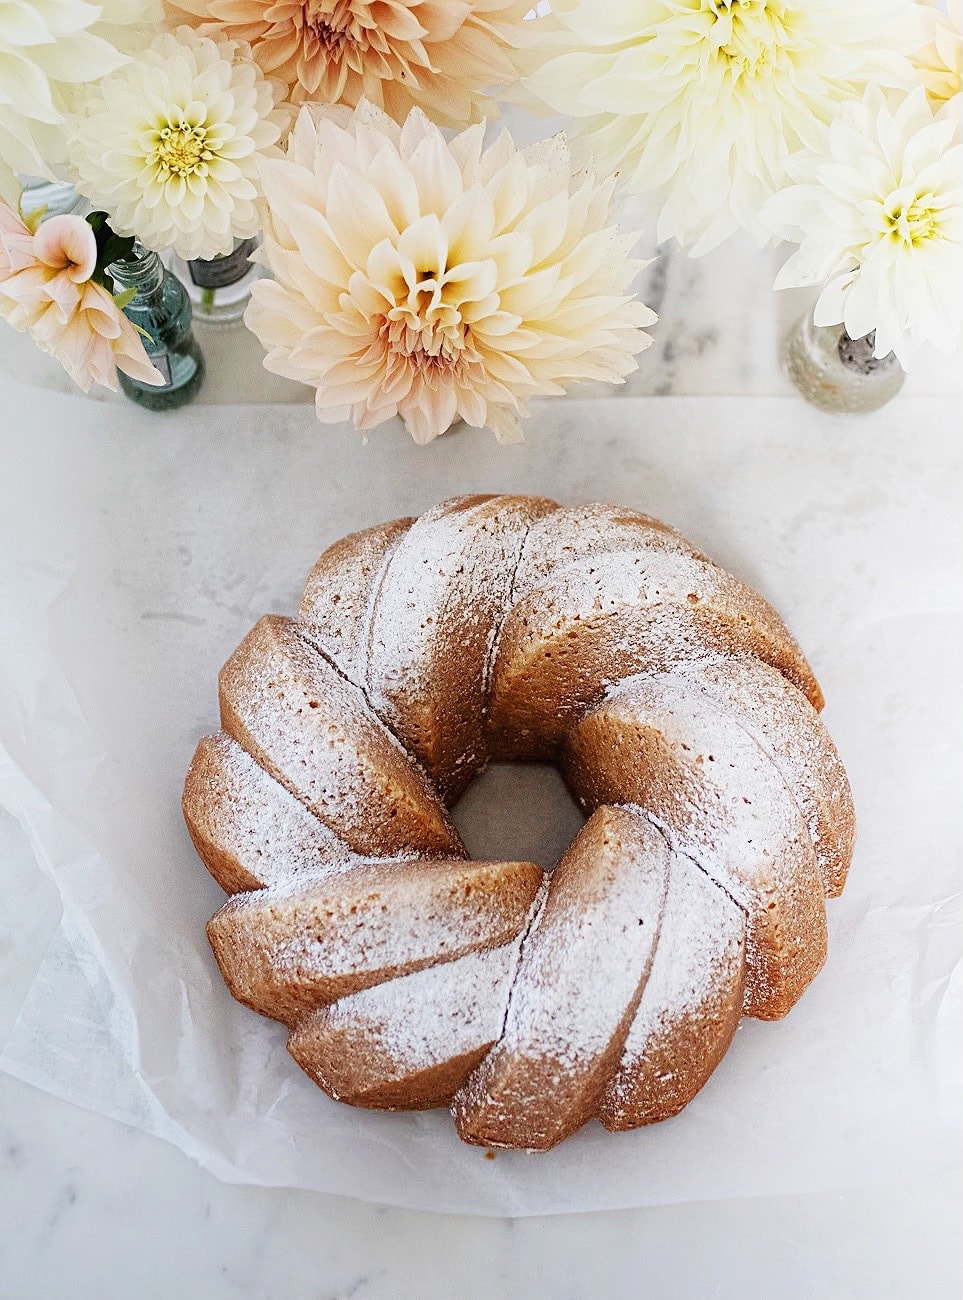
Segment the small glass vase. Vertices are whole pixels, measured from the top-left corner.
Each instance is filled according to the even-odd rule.
[[[111,264],[108,270],[118,292],[133,288],[134,296],[124,308],[126,316],[145,333],[144,344],[150,360],[165,378],[164,386],[149,386],[118,371],[120,387],[130,399],[150,410],[171,410],[182,406],[193,400],[204,378],[205,366],[202,353],[193,333],[191,305],[185,288],[172,272],[165,268],[158,255],[135,245],[134,256]]]
[[[241,320],[250,297],[252,285],[265,273],[260,264],[250,260],[260,242],[260,236],[243,240],[236,240],[232,253],[210,259],[185,260],[174,255],[171,260],[172,269],[184,284],[190,297],[195,322],[211,326],[224,326],[236,324]]]
[[[874,357],[875,333],[853,340],[842,325],[816,326],[811,311],[800,319],[784,340],[782,355],[783,367],[791,383],[808,402],[827,412],[856,414],[872,412],[882,407],[900,391],[906,375],[893,352],[882,358]]]

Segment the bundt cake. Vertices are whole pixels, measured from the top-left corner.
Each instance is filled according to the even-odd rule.
[[[291,1055],[330,1096],[359,1106],[392,1110],[450,1106],[459,1135],[468,1142],[512,1148],[549,1149],[593,1117],[615,1131],[674,1116],[696,1095],[725,1053],[741,1016],[783,1017],[818,971],[826,953],[825,899],[841,892],[852,852],[855,821],[847,777],[818,713],[824,702],[813,674],[783,622],[764,600],[655,518],[602,504],[568,508],[535,496],[471,496],[347,537],[323,553],[309,577],[297,618],[263,617],[220,673],[221,732],[201,739],[187,778],[182,808],[198,853],[230,898],[207,926],[211,947],[233,996],[288,1026]],[[470,860],[447,810],[491,760],[554,761],[588,820],[556,867]]]

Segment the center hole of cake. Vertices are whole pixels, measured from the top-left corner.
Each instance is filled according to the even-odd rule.
[[[586,822],[567,789],[554,766],[537,764],[492,764],[469,788],[452,810],[452,818],[472,858],[483,861],[529,861],[545,868],[553,867]]]

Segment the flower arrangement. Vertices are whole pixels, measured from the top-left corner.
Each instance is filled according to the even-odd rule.
[[[816,324],[838,324],[908,366],[922,344],[953,352],[960,339],[961,161],[960,121],[963,0],[640,0],[631,5],[565,0],[227,0],[38,0],[0,8],[0,313],[59,358],[82,385],[114,382],[113,365],[129,375],[157,375],[99,256],[107,245],[174,253],[191,264],[226,258],[264,234],[247,322],[266,348],[266,367],[312,385],[322,424],[350,418],[363,431],[399,416],[416,442],[428,443],[458,420],[514,442],[530,401],[590,378],[620,383],[634,368],[656,316],[632,294],[634,237],[617,227],[622,195],[648,195],[659,241],[674,239],[694,257],[707,254],[740,229],[764,246],[785,239],[797,245],[775,283],[818,289]],[[70,179],[98,218],[25,219],[18,208],[18,174]],[[489,128],[503,101],[571,119],[567,133],[525,151]]]
[[[592,0],[558,0],[543,20],[550,55],[527,77],[527,90],[548,108],[574,116],[577,148],[605,171],[618,171],[627,190],[653,194],[659,209],[658,240],[674,237],[696,256],[709,251],[742,226],[762,244],[770,235],[760,219],[761,204],[783,182],[785,155],[810,143],[847,100],[859,96],[869,83],[904,91],[914,83],[909,57],[913,34],[904,0],[641,0],[635,4],[599,5]]]

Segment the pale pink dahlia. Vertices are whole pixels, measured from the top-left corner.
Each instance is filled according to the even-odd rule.
[[[601,184],[587,171],[573,176],[567,145],[561,137],[521,152],[506,131],[485,149],[483,125],[471,127],[450,141],[416,108],[401,128],[364,100],[355,113],[343,108],[302,110],[284,159],[262,161],[261,176],[268,213],[263,251],[276,279],[257,283],[245,320],[267,348],[266,368],[316,387],[318,419],[327,424],[352,418],[359,429],[370,429],[399,413],[417,443],[425,443],[445,432],[458,415],[470,426],[491,428],[502,442],[519,440],[518,418],[530,397],[561,394],[566,383],[583,380],[621,381],[637,367],[634,357],[652,341],[642,330],[657,317],[628,291],[640,264],[629,257],[636,236],[619,233],[610,216],[612,182]]]
[[[531,0],[272,0],[167,0],[173,17],[190,23],[206,36],[225,35],[248,43],[265,74],[286,82],[292,102],[343,103],[355,107],[363,96],[401,122],[415,104],[424,108],[434,120],[447,125],[463,125],[480,119],[485,90],[513,82],[518,75],[512,53],[530,39],[523,22]]]
[[[104,287],[91,279],[97,259],[96,239],[90,225],[78,216],[54,216],[34,231],[6,204],[0,201],[0,315],[21,332],[28,331],[35,342],[60,362],[74,381],[86,392],[94,381],[117,390],[116,368],[147,384],[163,384],[163,378],[150,362],[140,336]]]

